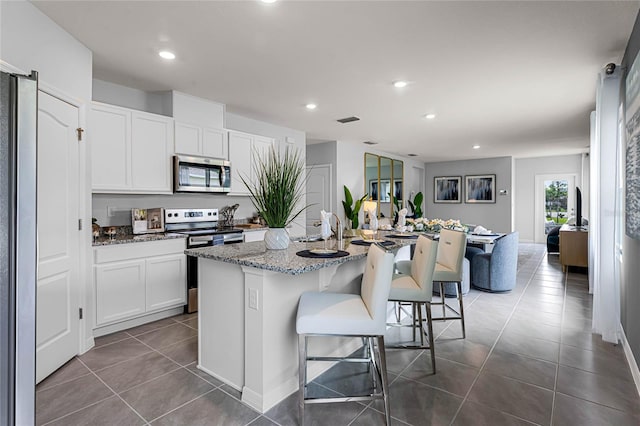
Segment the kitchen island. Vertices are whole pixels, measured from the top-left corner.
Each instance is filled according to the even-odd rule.
[[[343,247],[350,255],[338,258],[305,258],[295,255],[298,251],[324,247],[322,242],[310,243],[292,242],[287,250],[266,250],[263,241],[185,250],[186,255],[198,256],[199,272],[199,329],[198,368],[242,392],[242,400],[260,412],[265,412],[298,389],[297,368],[297,338],[295,323],[298,301],[301,294],[307,291],[328,291],[359,294],[361,277],[364,269],[368,247],[344,243]],[[337,338],[323,338],[309,341],[309,353],[320,356],[345,356],[361,346],[361,339]],[[308,372],[310,380],[327,368],[326,363],[310,363]],[[413,241],[398,240],[388,249],[395,250]]]

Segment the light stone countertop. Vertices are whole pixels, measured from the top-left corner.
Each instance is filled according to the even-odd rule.
[[[122,244],[128,244],[133,243],[154,241],[180,238],[185,239],[187,236],[183,234],[171,233],[158,233],[156,234],[146,234],[132,235],[134,234],[118,235],[112,239],[107,236],[103,236],[96,239],[92,244],[93,247],[106,246]]]
[[[306,258],[295,255],[298,251],[324,247],[323,242],[297,242],[291,241],[289,247],[285,250],[267,250],[263,241],[256,242],[233,244],[184,250],[186,255],[209,259],[293,275],[297,275],[327,267],[365,258],[370,247],[350,244],[351,239],[344,239],[344,250],[351,253],[347,256],[336,258]],[[396,244],[386,247],[389,250],[395,250],[401,247],[415,243],[415,240],[395,239],[388,239]],[[327,244],[327,248],[336,248],[336,240],[330,240]]]

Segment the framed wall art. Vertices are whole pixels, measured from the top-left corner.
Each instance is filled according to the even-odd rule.
[[[486,175],[473,175],[465,176],[465,203],[495,203],[496,201],[495,195],[496,179],[496,174],[488,174]]]
[[[461,193],[461,186],[462,176],[448,176],[444,177],[434,177],[434,203],[461,203],[462,198]]]

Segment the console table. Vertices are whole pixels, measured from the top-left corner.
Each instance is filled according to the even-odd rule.
[[[567,266],[571,266],[588,267],[588,231],[585,229],[580,229],[566,224],[561,227],[559,232],[560,238],[560,261],[564,272]]]

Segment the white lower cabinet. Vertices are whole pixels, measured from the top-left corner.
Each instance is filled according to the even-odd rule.
[[[184,254],[171,255],[156,257],[146,260],[146,278],[145,282],[146,294],[146,310],[150,311],[169,307],[186,303],[185,297],[186,287],[185,281],[186,271],[186,259]],[[181,283],[181,285],[176,285],[176,283]]]
[[[94,277],[96,309],[96,327],[143,316],[147,314],[181,306],[186,303],[186,257],[183,252],[185,248],[185,239],[176,239],[98,247],[94,247]]]
[[[133,261],[115,262],[108,264],[95,266],[96,292],[96,324],[100,325],[132,317],[145,313],[145,260],[140,260]]]

